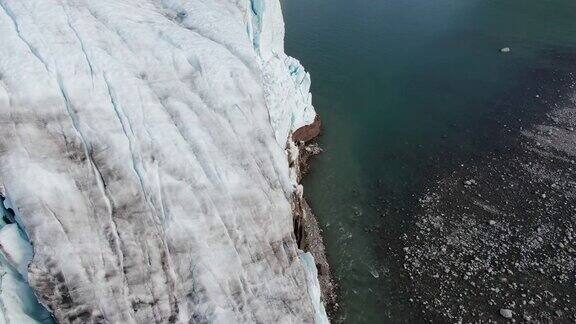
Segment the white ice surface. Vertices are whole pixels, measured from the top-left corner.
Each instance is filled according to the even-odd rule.
[[[25,280],[27,280],[27,267],[32,259],[33,254],[32,247],[28,241],[23,236],[20,230],[16,224],[7,224],[0,229],[0,251],[8,263],[12,265],[23,278]]]
[[[284,24],[279,2],[275,1],[251,0],[265,4],[255,7],[264,7],[264,11],[260,20],[255,20],[261,25],[260,30],[257,50],[263,62],[264,89],[267,105],[269,109],[271,123],[277,140],[281,145],[285,145],[290,132],[313,122],[316,114],[312,104],[312,98],[310,92],[310,76],[304,69],[297,59],[287,56],[284,52]]]
[[[112,322],[245,322],[286,323],[313,322],[317,315],[317,306],[307,293],[311,280],[300,258],[293,235],[290,199],[296,185],[290,177],[285,149],[289,132],[312,121],[315,114],[310,102],[309,77],[297,61],[283,54],[283,23],[278,0],[235,1],[231,0],[0,0],[0,184],[34,246],[34,257],[28,269],[28,280],[40,299],[61,322],[107,321]]]
[[[50,315],[43,306],[39,304],[34,293],[26,281],[26,277],[27,273],[26,268],[32,257],[32,247],[16,224],[6,224],[0,220],[0,319],[0,323],[53,323]]]
[[[314,258],[310,252],[306,252],[300,251],[300,258],[305,267],[307,275],[308,285],[308,294],[313,304],[314,309],[315,313],[315,324],[328,324],[329,322],[325,308],[321,300],[321,289],[318,280],[318,273],[315,262]]]

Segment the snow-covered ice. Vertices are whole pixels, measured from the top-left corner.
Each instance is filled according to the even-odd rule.
[[[282,323],[312,322],[319,317],[319,296],[316,282],[306,258],[301,257],[293,235],[291,200],[297,183],[290,173],[285,149],[290,132],[315,120],[309,92],[310,78],[298,62],[283,53],[284,29],[279,0],[234,1],[230,0],[0,0],[0,191],[9,202],[34,247],[33,259],[27,267],[26,241],[14,241],[19,228],[12,223],[0,232],[0,243],[8,260],[17,264],[13,269],[4,268],[1,297],[6,316],[6,295],[10,290],[28,289],[26,278],[42,302],[60,322],[248,322]],[[22,299],[21,308],[32,304]],[[5,279],[20,276],[18,281]]]

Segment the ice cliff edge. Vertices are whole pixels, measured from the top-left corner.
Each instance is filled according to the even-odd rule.
[[[0,191],[6,207],[0,235],[0,310],[5,321],[33,318],[37,321],[49,321],[31,291],[58,322],[142,322],[245,322],[290,323],[327,321],[320,298],[316,269],[310,254],[299,250],[294,233],[293,216],[294,195],[301,195],[297,172],[288,159],[294,159],[290,134],[316,120],[309,92],[310,78],[298,62],[283,53],[284,25],[278,0],[179,0],[0,0]]]

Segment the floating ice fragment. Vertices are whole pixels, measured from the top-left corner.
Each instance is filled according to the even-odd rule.
[[[509,309],[500,309],[500,315],[504,317],[504,318],[511,319],[513,316],[513,314],[511,310]]]

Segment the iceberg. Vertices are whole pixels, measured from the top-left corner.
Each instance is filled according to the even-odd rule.
[[[326,321],[312,256],[301,252],[294,233],[293,208],[299,177],[289,154],[295,140],[290,135],[305,127],[319,124],[309,94],[310,78],[298,61],[283,53],[284,28],[280,4],[278,0],[220,1],[182,0],[73,0],[0,0],[0,193],[13,210],[15,223],[5,225],[0,232],[3,257],[1,291],[2,311],[7,322],[52,321],[44,306],[58,322],[210,322],[219,323],[242,322],[284,323]]]

